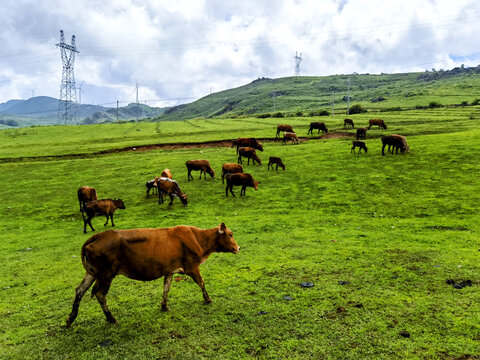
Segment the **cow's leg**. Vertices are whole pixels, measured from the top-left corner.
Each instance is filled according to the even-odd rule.
[[[173,204],[174,196],[172,194],[168,194],[171,200],[170,201],[169,205],[171,206]]]
[[[242,164],[241,155],[239,155],[237,162],[238,164]]]
[[[196,268],[189,272],[187,272],[187,276],[188,274],[199,286],[202,290],[203,296],[206,303],[211,303],[212,301],[207,292],[205,288],[205,284],[200,272],[199,268]]]
[[[276,167],[276,171],[278,171],[278,167],[279,165],[277,162]],[[273,170],[273,165],[272,168]]]
[[[188,169],[188,171],[187,176],[189,182],[190,180],[190,178],[191,176],[193,181],[193,177],[191,175],[191,169]]]
[[[161,310],[164,311],[169,311],[170,309],[167,305],[167,296],[170,289],[173,275],[173,272],[164,277],[164,282],[163,297],[161,305]]]
[[[105,226],[108,224],[109,216],[108,214],[104,215],[106,216],[106,221],[104,225]]]
[[[385,155],[384,150],[386,146],[386,143],[384,143],[382,147],[382,155]]]
[[[246,187],[245,185],[242,185],[241,193],[241,197],[243,193],[243,197],[245,195]]]
[[[228,197],[228,190],[229,188],[230,192],[232,195],[233,196],[235,197],[235,194],[233,192],[233,185],[227,185],[227,189],[226,192]]]
[[[247,165],[249,165],[250,159],[250,157],[247,157],[248,161],[247,159]]]
[[[115,226],[113,219],[113,212],[110,216],[112,228],[113,227]]]
[[[95,280],[95,278],[87,273],[81,283],[76,287],[75,296],[74,302],[71,314],[69,316],[66,321],[66,326],[69,328],[76,318],[78,314],[78,310],[80,302],[85,293],[91,286]]]
[[[118,324],[118,322],[113,316],[108,308],[107,304],[106,303],[106,296],[113,280],[113,278],[111,279],[106,279],[108,280],[103,279],[101,280],[97,279],[97,284],[95,285],[98,285],[97,290],[95,294],[106,317],[108,322],[115,324]]]
[[[82,212],[82,204],[81,200],[79,200],[79,204],[80,210],[78,211]]]

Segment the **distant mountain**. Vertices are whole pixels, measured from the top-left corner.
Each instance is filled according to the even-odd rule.
[[[58,108],[58,99],[45,96],[39,96],[24,100],[10,100],[4,103],[0,103],[0,128],[7,126],[21,126],[44,125],[50,125],[57,124]],[[117,120],[117,109],[100,106],[85,104],[75,104],[72,109],[75,114],[77,123],[82,124],[88,124],[106,122],[112,122]],[[146,105],[133,103],[125,107],[120,107],[118,111],[118,120],[125,120],[142,119],[162,115],[165,109],[161,108],[154,108]]]
[[[165,112],[166,108],[159,108],[151,107],[147,105],[134,103],[131,103],[126,106],[118,108],[118,120],[121,121],[139,119],[151,118],[159,116]],[[117,122],[117,108],[111,108],[103,111],[97,112],[85,118],[82,122],[85,124],[90,124],[106,122]]]

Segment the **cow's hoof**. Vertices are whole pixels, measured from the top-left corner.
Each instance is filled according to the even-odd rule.
[[[162,305],[161,310],[162,312],[166,312],[171,310],[170,309],[169,307],[165,305],[166,306]]]

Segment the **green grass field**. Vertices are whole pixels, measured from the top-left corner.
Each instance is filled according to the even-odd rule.
[[[33,128],[0,131],[0,162],[1,204],[0,211],[0,359],[233,359],[256,358],[321,359],[457,359],[480,358],[479,196],[477,175],[480,167],[480,107],[461,107],[358,115],[352,116],[357,125],[365,125],[371,117],[384,117],[389,130],[372,130],[367,133],[368,154],[350,154],[351,138],[313,139],[285,147],[278,142],[265,141],[261,166],[243,165],[260,182],[259,190],[247,189],[246,197],[227,197],[219,175],[222,163],[237,161],[234,149],[221,147],[125,152],[95,156],[87,155],[102,150],[147,144],[206,141],[235,138],[239,136],[274,137],[277,123],[291,123],[299,135],[306,136],[309,121],[325,121],[330,131],[342,131],[343,115],[318,118],[192,120],[185,122],[174,122]],[[75,288],[84,276],[79,248],[94,233],[82,234],[83,223],[75,193],[82,184],[95,187],[100,198],[123,198],[127,208],[115,214],[116,228],[163,227],[185,224],[210,229],[225,221],[241,248],[240,254],[214,254],[200,267],[213,303],[204,306],[200,288],[186,276],[173,283],[169,296],[170,313],[159,311],[164,281],[139,282],[120,277],[116,278],[108,295],[108,304],[119,325],[108,325],[96,299],[84,296],[76,322],[67,330],[65,320],[71,310]],[[146,200],[144,183],[168,167],[190,200],[186,209],[176,199],[173,206],[158,205],[155,195]],[[208,158],[218,174],[215,179],[187,181],[185,161],[197,158]],[[381,156],[380,134],[406,134],[411,150],[409,154]],[[268,156],[281,156],[287,171],[267,171]],[[445,280],[472,280],[472,286],[456,289]],[[103,230],[103,217],[92,220],[97,230]],[[76,158],[43,157],[68,154],[87,154]],[[313,288],[301,288],[300,282],[313,282]]]

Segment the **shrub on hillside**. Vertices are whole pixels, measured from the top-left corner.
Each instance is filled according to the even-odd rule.
[[[304,116],[303,115],[303,112],[301,111],[297,111],[295,114],[295,116],[300,117]]]
[[[428,106],[430,108],[438,108],[443,107],[443,105],[437,102],[433,101],[431,101]]]
[[[259,114],[255,116],[258,118],[266,118],[271,117],[271,114],[269,113],[262,113],[264,114]]]
[[[397,106],[398,107],[394,107],[384,108],[379,111],[381,112],[387,112],[398,111],[402,111],[403,109],[401,107]]]
[[[479,100],[478,98],[474,100],[471,104],[471,105],[476,106],[476,105],[480,105],[480,98]]]
[[[468,101],[462,101],[460,105],[460,106],[465,107],[463,106],[468,106]]]
[[[273,118],[283,118],[284,116],[285,115],[281,112],[277,112],[271,115]]]
[[[355,114],[364,113],[368,111],[359,104],[355,104],[350,107],[349,114]]]

